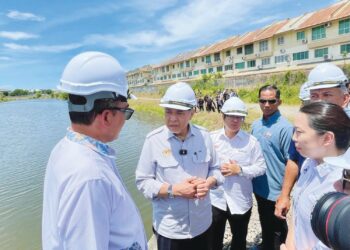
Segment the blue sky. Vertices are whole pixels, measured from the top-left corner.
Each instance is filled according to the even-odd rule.
[[[55,88],[66,64],[74,55],[84,51],[95,50],[109,53],[117,58],[127,71],[147,64],[158,63],[181,52],[197,48],[231,36],[262,27],[274,21],[303,14],[333,4],[336,0],[320,0],[316,1],[304,0],[171,0],[164,1],[158,0],[129,0],[125,1],[81,0],[49,0],[14,0],[0,2],[0,88],[11,89],[19,88],[32,89]]]

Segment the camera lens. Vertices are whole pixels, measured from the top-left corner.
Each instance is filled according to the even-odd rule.
[[[343,193],[336,192],[332,192],[324,195],[321,199],[317,201],[312,213],[311,224],[313,230],[316,236],[327,246],[333,249],[350,249],[350,239],[349,235],[350,229],[350,196]]]

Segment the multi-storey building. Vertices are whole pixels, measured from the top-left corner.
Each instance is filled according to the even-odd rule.
[[[293,70],[313,67],[317,63],[325,61],[333,61],[339,64],[350,60],[350,0],[345,0],[336,3],[326,8],[296,17],[279,21],[257,30],[238,36],[234,36],[211,45],[178,55],[158,65],[152,65],[153,84],[167,83],[180,80],[193,80],[204,74],[220,72],[227,78],[242,75],[283,71],[288,69]]]
[[[127,80],[129,85],[132,86],[136,86],[148,84],[153,82],[152,68],[150,65],[146,65],[142,67],[131,71],[127,72]]]

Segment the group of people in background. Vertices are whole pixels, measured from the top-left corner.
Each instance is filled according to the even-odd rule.
[[[180,81],[168,88],[159,105],[164,108],[164,125],[150,132],[146,137],[135,172],[137,189],[152,202],[153,212],[152,226],[159,250],[222,250],[226,221],[230,224],[232,235],[231,249],[246,249],[246,240],[254,195],[257,201],[262,233],[262,242],[257,248],[266,250],[279,249],[328,249],[313,233],[310,223],[310,214],[317,200],[325,193],[336,190],[344,192],[349,183],[348,172],[344,168],[350,168],[350,143],[349,94],[345,84],[349,81],[339,67],[329,63],[317,65],[309,74],[308,81],[300,91],[304,104],[297,115],[293,126],[280,112],[279,107],[282,103],[280,90],[275,85],[266,85],[260,88],[257,94],[262,115],[253,124],[250,133],[241,129],[248,111],[244,102],[236,96],[235,92],[226,90],[218,95],[223,102],[217,106],[222,114],[223,128],[212,132],[191,123],[197,107],[201,110],[209,99],[201,105],[190,85]],[[128,95],[125,77],[117,60],[106,54],[95,52],[87,52],[74,57],[65,68],[59,88],[69,94],[68,106],[71,123],[66,135],[56,146],[51,154],[45,174],[42,237],[43,249],[147,249],[147,241],[140,215],[127,190],[116,167],[116,153],[107,143],[116,139],[125,122],[134,114],[127,102]],[[288,228],[286,218],[290,205],[290,195],[294,185],[293,216]],[[340,181],[344,182],[341,186],[332,184]]]
[[[216,112],[220,113],[224,103],[230,98],[233,97],[238,97],[238,95],[236,91],[232,89],[226,89],[222,91],[219,91],[215,97],[214,96],[206,95],[205,94],[204,98],[200,92],[197,94],[197,106],[194,108],[199,111]]]

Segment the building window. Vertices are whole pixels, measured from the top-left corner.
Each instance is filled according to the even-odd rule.
[[[226,53],[226,57],[232,56],[231,55],[231,51],[229,50],[227,51],[226,51],[225,55]]]
[[[339,34],[343,34],[350,33],[350,18],[348,19],[339,21]]]
[[[288,61],[288,56],[286,55],[282,55],[278,56],[275,56],[275,62],[276,64],[283,63]]]
[[[169,72],[169,66],[166,66],[166,71]]]
[[[305,38],[305,32],[303,31],[299,31],[301,32],[297,32],[297,40],[299,41],[300,40],[304,40]]]
[[[162,71],[164,74],[165,70],[165,67],[162,67]]]
[[[173,79],[176,78],[176,74],[172,74],[172,77]]]
[[[220,57],[220,53],[215,53],[214,56],[214,61],[216,62],[221,60]]]
[[[205,57],[202,57],[201,60],[201,62],[204,62],[205,61]]]
[[[166,74],[164,77],[164,80],[168,79],[167,78]]]
[[[180,64],[180,68],[183,69],[184,65],[184,63],[182,61]]]
[[[175,65],[172,65],[172,68],[175,69]]]
[[[250,60],[252,61],[247,61],[247,68],[251,68],[256,66],[256,61],[254,60]]]
[[[194,63],[196,64],[197,63],[197,59],[194,59]]]
[[[225,65],[225,71],[228,71],[233,69],[233,65],[231,64],[229,65]]]
[[[190,61],[186,61],[186,67],[190,67]]]
[[[254,49],[253,44],[249,44],[244,46],[245,50],[245,55],[253,54],[254,53]]]
[[[316,40],[321,39],[326,37],[326,34],[325,25],[323,25],[313,28],[312,29],[312,40]]]
[[[222,66],[218,66],[217,68],[217,72],[222,72],[223,70]]]
[[[270,58],[269,57],[267,58],[263,58],[262,61],[262,65],[269,65],[270,63]]]
[[[188,75],[191,76],[192,76],[192,71],[188,72]]]
[[[200,73],[201,71],[201,74],[206,74],[207,72],[207,70],[205,69],[201,69]]]
[[[340,52],[341,54],[350,53],[350,44],[344,44],[340,46]]]
[[[243,53],[243,49],[244,48],[240,47],[238,48],[237,49],[237,54],[242,54]]]
[[[278,37],[277,42],[278,45],[283,45],[284,43],[284,38],[285,37],[282,36]]]
[[[205,57],[205,62],[207,63],[211,63],[211,56],[209,55]]]
[[[208,73],[213,73],[213,71],[214,73],[213,68],[209,68],[208,71]]]
[[[328,48],[322,48],[320,49],[315,49],[315,53],[314,57],[316,58],[323,57],[326,55],[328,55]]]
[[[197,70],[193,71],[194,76],[195,75],[198,75],[200,73],[198,72],[200,71]]]
[[[261,52],[269,50],[268,49],[268,40],[263,40],[265,41],[260,41],[259,44],[259,51]]]
[[[235,69],[244,69],[245,67],[245,62],[241,62],[239,63],[235,63]]]
[[[177,76],[177,78],[180,78],[181,77],[181,73],[178,73]]]
[[[307,51],[302,51],[304,52],[293,53],[293,61],[302,60],[308,59],[309,57],[309,52]]]

